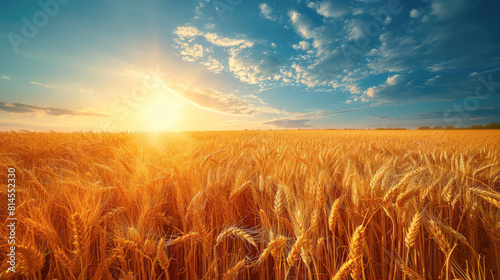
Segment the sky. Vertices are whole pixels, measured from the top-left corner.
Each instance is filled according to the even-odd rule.
[[[143,1],[121,0],[48,0],[34,1],[6,1],[0,11],[0,130],[65,131],[182,131],[205,130],[366,128],[388,127],[451,126],[461,127],[500,121],[500,2],[493,0],[388,0],[329,0],[317,1],[297,0],[277,1],[223,0]]]

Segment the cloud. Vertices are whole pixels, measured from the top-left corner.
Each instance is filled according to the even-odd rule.
[[[353,109],[340,110],[336,111],[328,110],[317,110],[313,112],[309,113],[302,113],[294,112],[296,113],[288,112],[282,112],[276,115],[281,115],[282,117],[276,119],[270,120],[263,122],[263,124],[268,125],[272,125],[276,127],[283,128],[299,128],[314,127],[308,122],[315,120],[323,118],[329,116],[337,115],[347,113],[363,110],[365,108],[351,108]]]
[[[314,9],[319,14],[325,17],[330,18],[334,18],[341,17],[347,15],[350,11],[349,5],[349,1],[339,0],[324,0],[326,1],[310,2],[308,7]]]
[[[396,85],[402,81],[401,77],[403,76],[397,74],[393,76],[387,78],[386,84],[389,85],[393,86]]]
[[[421,101],[446,101],[461,100],[470,97],[476,96],[475,91],[477,87],[483,85],[480,79],[488,81],[491,74],[492,85],[497,89],[500,82],[500,68],[497,68],[472,75],[465,73],[446,73],[436,74],[430,73],[426,75],[417,76],[411,75],[396,75],[388,77],[387,81],[381,85],[370,87],[364,92],[363,97],[367,99],[366,101],[371,100],[382,102],[403,102],[407,103]],[[483,87],[480,95],[486,95],[489,91]],[[491,98],[498,98],[492,95]]]
[[[497,106],[480,107],[475,110],[468,111],[462,112],[453,112],[453,106],[450,106],[449,110],[433,111],[424,112],[404,115],[400,117],[400,119],[413,120],[433,120],[440,124],[454,125],[457,120],[461,120],[465,124],[471,121],[482,120],[488,120],[491,122],[496,122],[500,121],[500,117],[498,114],[499,107]]]
[[[500,65],[500,41],[496,39],[500,34],[499,29],[492,28],[486,19],[500,24],[500,20],[486,13],[488,8],[486,3],[479,9],[477,1],[467,0],[432,0],[410,10],[410,12],[384,16],[383,12],[387,3],[379,1],[364,1],[363,12],[348,18],[341,24],[336,21],[324,20],[321,24],[313,21],[306,14],[292,10],[289,14],[291,24],[296,33],[313,47],[307,50],[307,55],[300,54],[293,58],[290,66],[282,68],[282,72],[293,74],[278,77],[284,82],[303,84],[315,90],[324,89],[340,89],[356,94],[352,89],[357,88],[357,93],[364,92],[362,96],[350,99],[346,102],[365,101],[399,101],[407,97],[410,102],[426,100],[450,100],[456,92],[460,96],[466,95],[462,79],[464,74],[453,72],[474,67],[490,68]],[[369,16],[373,13],[381,13],[379,34],[367,36],[368,23],[377,17]],[[426,82],[444,69],[455,73],[447,76],[444,84]],[[387,74],[387,81],[382,85],[374,85],[363,81],[381,74]],[[316,10],[320,9],[324,14],[333,9],[324,2],[309,2],[309,7]],[[348,61],[343,51],[346,45],[354,46],[355,50]],[[300,50],[305,49],[298,43],[291,46],[295,49]],[[365,44],[355,43],[363,38],[367,39]],[[396,25],[390,21],[398,21]],[[338,5],[342,7],[343,0]]]
[[[227,48],[229,48],[228,55],[247,48],[253,47],[254,43],[246,39],[240,39],[224,37],[212,32],[207,32],[201,31],[197,28],[192,26],[178,26],[174,31],[178,38],[173,41],[178,45],[176,46],[183,60],[189,62],[198,62],[210,71],[216,73],[221,73],[224,67],[220,60],[211,56],[206,57],[206,53],[213,53],[213,46]],[[208,30],[216,26],[208,26]],[[211,45],[206,46],[206,42]]]
[[[206,67],[209,71],[211,71],[215,73],[220,73],[224,68],[224,67],[218,60],[213,58],[210,55],[207,60],[207,61],[199,63]]]
[[[305,41],[301,41],[297,44],[292,45],[293,48],[297,50],[307,50],[309,49],[311,44],[309,43],[311,42]]]
[[[306,115],[312,118],[320,118],[328,116],[336,115],[353,112],[363,110],[366,108],[352,108],[350,109],[338,110],[334,111],[330,110],[324,111],[319,111]]]
[[[370,105],[392,102],[448,101],[467,96],[478,82],[466,77],[472,68],[478,72],[497,67],[500,63],[500,29],[496,28],[500,20],[491,16],[491,4],[472,0],[429,0],[411,4],[400,2],[405,12],[394,14],[387,14],[388,1],[368,0],[349,1],[343,0],[321,0],[317,1],[295,1],[302,5],[306,5],[321,16],[294,6],[287,8],[290,25],[284,27],[295,32],[299,36],[290,36],[286,42],[275,41],[279,47],[269,48],[269,38],[249,40],[243,35],[225,37],[213,31],[207,32],[194,28],[178,29],[179,41],[203,45],[219,63],[210,63],[206,54],[197,61],[214,72],[229,71],[243,83],[258,84],[262,88],[272,85],[306,86],[306,91],[316,91],[349,94],[343,101],[347,103],[364,102],[374,102]],[[261,1],[259,8],[260,16],[268,19],[276,15],[277,8]],[[354,46],[356,50],[349,58],[344,51],[346,46]],[[227,57],[216,56],[216,47],[222,47]],[[287,44],[298,52],[280,52]],[[261,47],[267,39],[267,50]],[[366,38],[366,44],[358,44]]]
[[[211,29],[215,29],[216,25],[213,23],[208,23],[204,25],[204,29],[211,30]]]
[[[500,24],[499,18],[491,18],[488,13],[487,3],[482,2],[483,7],[475,9],[480,1],[458,0],[435,0],[430,3],[430,13],[424,8],[419,8],[418,13],[422,20],[414,20],[410,17],[410,22],[398,26],[384,32],[378,37],[379,45],[369,47],[376,50],[377,55],[367,65],[372,69],[379,72],[395,72],[422,69],[434,72],[453,69],[494,66],[500,64],[500,41],[496,39],[500,34],[498,28],[492,27]],[[410,16],[416,16],[416,12],[412,10]],[[377,40],[372,40],[374,44]]]
[[[303,38],[303,39],[312,40],[312,46],[317,49],[317,54],[320,55],[326,50],[327,46],[331,45],[337,41],[338,41],[339,31],[338,26],[333,27],[327,26],[329,25],[316,26],[311,19],[307,16],[296,11],[293,10],[289,12],[289,18],[292,26],[297,34]]]
[[[374,116],[367,116],[365,117],[377,120],[389,121],[396,120],[396,119],[388,117]]]
[[[410,12],[410,17],[413,18],[418,18],[420,16],[420,12],[416,9],[412,9]]]
[[[203,15],[202,9],[203,11],[203,9],[209,1],[210,0],[199,0],[198,4],[195,8],[195,15],[196,13],[195,20]]]
[[[45,87],[46,88],[52,88],[52,85],[42,83],[31,81],[28,83],[33,84]]]
[[[305,85],[310,88],[315,88],[316,90],[320,87],[326,90],[342,89],[354,93],[359,92],[359,88],[352,81],[363,78],[367,75],[360,70],[360,65],[349,63],[339,47],[339,38],[343,30],[338,23],[325,23],[320,26],[315,26],[312,20],[308,17],[295,11],[291,11],[289,14],[291,25],[299,36],[306,40],[301,41],[297,44],[291,46],[298,50],[307,50],[307,55],[300,55],[295,58],[289,69],[283,70],[293,74],[283,77],[282,81],[288,83],[296,83]],[[354,24],[354,20],[349,22]],[[313,40],[311,44],[309,40]]]
[[[193,39],[198,36],[202,34],[203,34],[199,29],[193,26],[179,26],[175,29],[174,33],[182,40],[188,40]]]
[[[179,45],[181,49],[180,53],[184,61],[193,62],[194,62],[203,57],[204,50],[203,46],[202,46],[198,44],[193,44],[191,45],[187,43],[183,43]]]
[[[280,110],[270,107],[260,99],[249,96],[241,96],[234,93],[225,93],[215,89],[209,88],[190,87],[169,81],[166,81],[163,86],[170,92],[179,98],[192,104],[198,107],[212,111],[230,115],[245,115],[249,116],[259,114],[268,113],[273,114],[280,113]]]
[[[45,106],[33,105],[21,103],[12,103],[0,102],[0,111],[9,112],[7,113],[26,114],[48,115],[55,116],[79,116],[98,117],[102,117],[106,115],[95,113],[82,111],[80,110],[76,110],[61,108],[49,107]]]
[[[11,77],[7,76],[1,76],[2,79],[11,79]]]
[[[221,47],[234,47],[239,46],[243,48],[249,47],[253,46],[253,42],[251,42],[245,39],[235,39],[231,38],[223,37],[213,32],[204,32],[193,26],[178,26],[174,32],[178,37],[178,44],[186,43],[190,43],[200,36],[204,37],[206,41],[214,45]]]
[[[313,33],[314,25],[311,19],[306,16],[301,14],[296,11],[291,11],[289,14],[290,20],[292,23],[292,25],[295,29],[299,35],[306,39],[312,38],[313,37]]]
[[[253,46],[253,43],[248,41],[244,39],[234,39],[222,37],[218,35],[215,33],[205,33],[204,36],[207,41],[214,45],[221,47],[234,47],[239,46],[243,48]]]
[[[199,108],[229,115],[241,116],[270,115],[276,116],[277,118],[265,121],[267,124],[280,125],[284,123],[290,127],[300,124],[300,127],[305,127],[309,124],[305,123],[310,120],[320,119],[325,117],[357,111],[365,109],[363,108],[355,108],[335,111],[329,110],[318,110],[306,113],[296,112],[292,112],[275,108],[269,105],[260,97],[252,94],[248,95],[242,95],[235,92],[229,93],[210,88],[190,87],[171,81],[164,81],[163,85],[166,90],[181,99],[194,105]]]
[[[269,80],[277,74],[279,73],[279,67],[282,63],[279,57],[270,53],[253,50],[246,51],[233,51],[229,59],[229,69],[239,80],[251,84],[257,84],[262,81]]]
[[[344,55],[340,49],[337,48],[332,50],[328,49],[324,49],[322,52],[312,59],[305,59],[301,61],[300,60],[292,64],[290,71],[291,71],[294,82],[303,84],[308,87],[317,89],[321,88],[333,90],[334,89],[339,89],[347,91],[353,94],[359,93],[360,89],[355,83],[355,81],[363,79],[368,75],[368,71],[363,69],[359,65],[351,64],[345,59]]]
[[[277,19],[277,18],[273,13],[273,11],[266,3],[262,3],[259,5],[260,13],[259,15],[264,18],[272,21],[276,21]]]
[[[267,125],[272,125],[279,128],[302,128],[311,127],[313,126],[307,123],[311,120],[307,119],[301,119],[297,120],[291,119],[278,119],[271,121],[267,121],[262,124]]]
[[[479,1],[471,0],[434,0],[431,4],[432,10],[431,14],[436,15],[439,20],[448,20],[456,17],[466,12],[467,11],[472,9],[479,4]]]
[[[363,36],[367,36],[365,34],[365,29],[366,23],[364,20],[360,19],[353,19],[346,21],[346,30],[347,40],[360,40]]]

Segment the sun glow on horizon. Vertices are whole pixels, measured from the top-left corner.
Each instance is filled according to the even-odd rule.
[[[153,132],[172,131],[181,130],[180,123],[183,105],[177,97],[165,94],[159,94],[152,97],[145,105],[142,112],[141,122],[144,126],[143,129]]]

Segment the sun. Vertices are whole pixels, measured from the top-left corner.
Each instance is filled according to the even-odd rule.
[[[165,94],[158,94],[149,99],[143,108],[142,117],[143,129],[149,131],[155,132],[179,130],[179,121],[183,106],[178,98]]]

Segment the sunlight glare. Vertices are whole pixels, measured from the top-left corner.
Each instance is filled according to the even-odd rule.
[[[155,132],[168,131],[172,131],[179,130],[178,123],[180,114],[181,114],[182,105],[176,97],[164,95],[155,96],[150,100],[146,106],[144,106],[143,117],[144,129]]]

